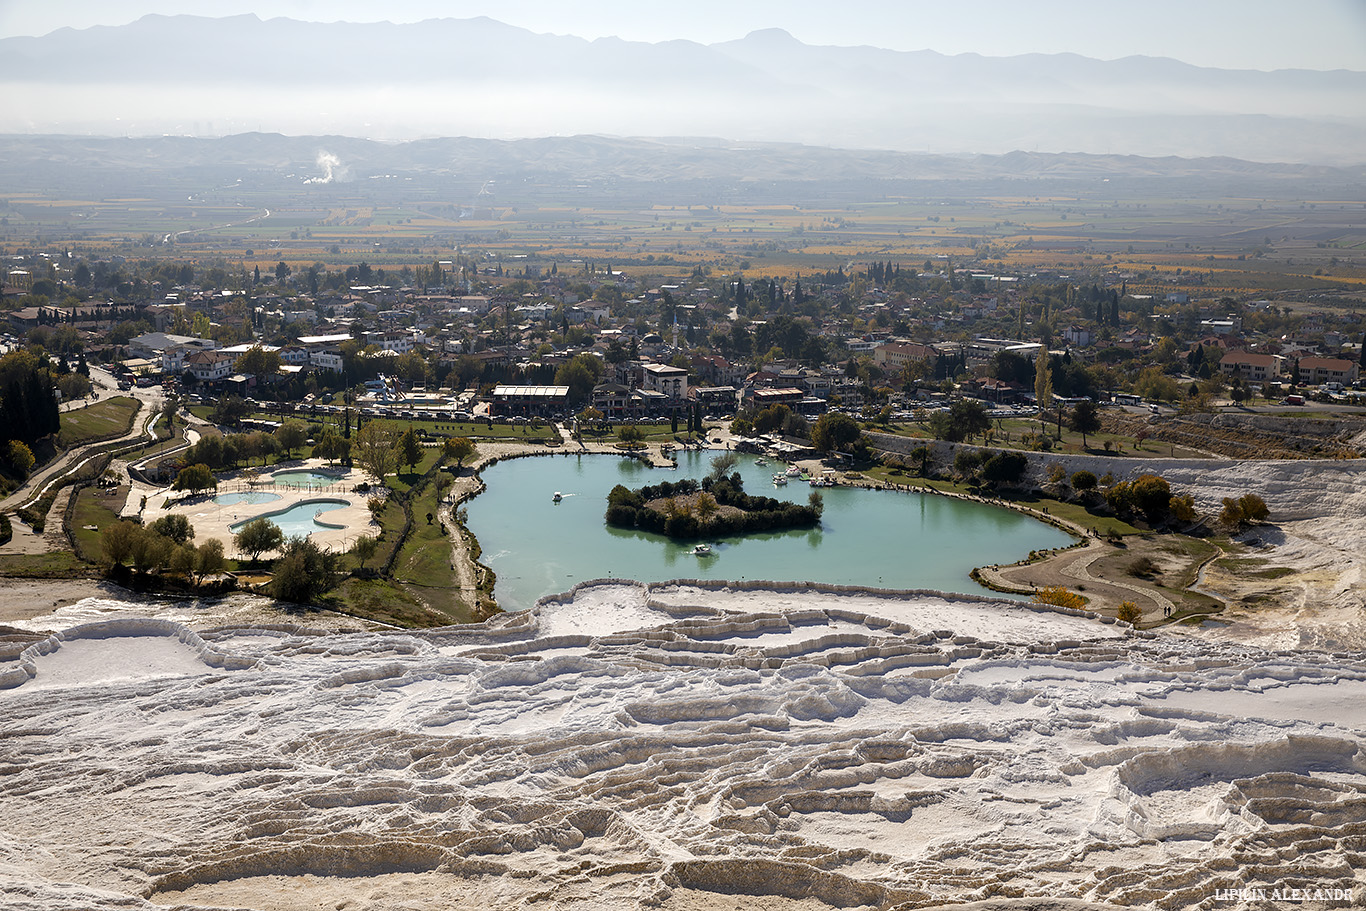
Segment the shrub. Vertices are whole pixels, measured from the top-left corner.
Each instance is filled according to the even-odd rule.
[[[981,463],[981,457],[978,452],[971,450],[961,450],[956,453],[954,460],[954,469],[961,477],[968,478],[974,476]]]
[[[1052,586],[1037,590],[1032,598],[1035,603],[1078,609],[1083,608],[1086,600],[1080,595],[1061,586]]]
[[[1137,625],[1142,618],[1142,611],[1135,602],[1129,601],[1124,601],[1120,605],[1117,611],[1117,619],[1132,625]]]
[[[1092,472],[1084,470],[1080,470],[1072,474],[1071,481],[1072,487],[1078,491],[1087,491],[1095,489],[1097,485],[1097,478]]]
[[[12,439],[6,444],[6,461],[20,478],[26,478],[36,463],[36,459],[30,447],[21,441]]]
[[[1198,514],[1194,506],[1194,497],[1188,494],[1173,496],[1170,501],[1169,508],[1172,515],[1179,521],[1183,523],[1190,523],[1196,521]]]
[[[1230,498],[1223,498],[1223,507],[1219,519],[1220,523],[1231,528],[1240,528],[1254,522],[1265,521],[1269,516],[1269,510],[1264,500],[1256,494],[1246,494],[1236,499]]]
[[[282,557],[275,563],[271,591],[272,596],[280,600],[302,603],[310,602],[335,584],[337,556],[333,553],[322,549],[310,539],[295,536],[284,545]]]
[[[1158,565],[1150,557],[1144,556],[1140,556],[1129,563],[1126,572],[1132,576],[1145,578],[1153,576],[1159,569]]]
[[[1151,522],[1158,520],[1166,515],[1170,507],[1171,495],[1170,485],[1165,479],[1157,475],[1145,474],[1133,481],[1133,495],[1135,504]]]
[[[982,469],[982,477],[991,484],[1013,484],[1019,481],[1026,469],[1028,464],[1027,457],[1021,453],[1013,450],[995,453],[983,462]]]

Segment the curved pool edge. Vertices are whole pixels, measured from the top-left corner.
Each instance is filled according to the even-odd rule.
[[[349,500],[345,500],[335,497],[313,497],[298,500],[283,508],[259,514],[229,525],[228,528],[235,533],[248,524],[259,519],[271,519],[289,512],[300,507],[319,504],[335,504],[339,509],[355,505]],[[315,517],[312,521],[323,528],[334,530],[345,530],[347,526],[321,522]]]

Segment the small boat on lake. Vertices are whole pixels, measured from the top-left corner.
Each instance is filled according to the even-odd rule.
[[[555,503],[559,503],[563,500],[562,492],[556,491],[553,496],[551,500]]]
[[[759,457],[761,458],[756,459],[754,464],[761,467],[766,466],[769,464],[768,460],[765,458]]]
[[[777,474],[773,476],[772,480],[775,486],[786,486],[788,482],[788,477],[784,474]]]
[[[803,473],[801,468],[795,465],[787,467],[786,474],[791,477],[800,477]]]
[[[710,545],[703,543],[699,543],[692,549],[690,553],[697,556],[705,556],[714,555]]]

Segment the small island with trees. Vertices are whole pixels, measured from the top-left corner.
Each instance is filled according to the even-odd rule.
[[[819,525],[823,509],[823,498],[813,490],[806,505],[745,493],[740,473],[731,471],[737,462],[734,453],[728,453],[713,460],[712,470],[700,483],[691,478],[632,490],[618,484],[609,493],[605,519],[610,526],[660,533],[675,539],[724,536],[742,533],[813,527]]]

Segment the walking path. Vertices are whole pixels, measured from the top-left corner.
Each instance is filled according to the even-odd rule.
[[[155,438],[153,426],[160,412],[161,393],[158,386],[149,389],[129,390],[140,406],[134,417],[130,430],[116,438],[77,447],[62,454],[30,477],[8,496],[0,501],[0,513],[10,513],[13,536],[10,542],[0,547],[0,553],[37,554],[68,546],[59,523],[46,522],[44,534],[36,533],[13,513],[41,499],[51,486],[95,457],[94,450],[118,443],[132,444]],[[99,369],[92,369],[91,377],[96,386],[106,391],[112,386],[112,378]],[[55,499],[48,515],[60,514],[65,508],[69,492],[63,491]]]

